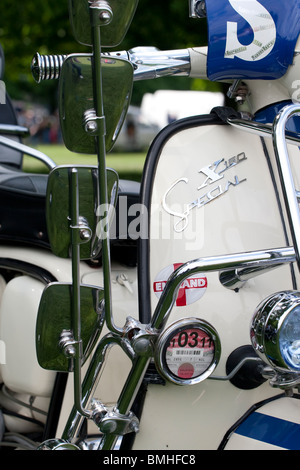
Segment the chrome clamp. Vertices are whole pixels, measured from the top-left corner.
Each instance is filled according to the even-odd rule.
[[[139,432],[139,421],[135,415],[131,412],[125,415],[121,414],[116,410],[109,411],[109,410],[105,408],[103,404],[99,403],[94,404],[94,410],[92,415],[92,419],[102,433],[106,434],[123,435],[132,432]]]

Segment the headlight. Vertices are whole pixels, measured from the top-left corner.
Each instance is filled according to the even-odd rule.
[[[292,291],[283,291],[270,296],[261,303],[257,308],[252,319],[250,335],[253,347],[262,359],[267,362],[277,370],[293,372],[300,372],[300,292]]]

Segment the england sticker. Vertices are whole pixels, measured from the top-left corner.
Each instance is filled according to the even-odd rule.
[[[185,306],[193,303],[200,299],[204,294],[206,290],[207,286],[207,279],[203,273],[199,273],[191,276],[186,279],[180,286],[177,297],[175,305],[178,306]],[[163,291],[169,277],[175,270],[184,263],[175,263],[160,271],[156,277],[153,283],[153,288],[154,292],[159,299]]]

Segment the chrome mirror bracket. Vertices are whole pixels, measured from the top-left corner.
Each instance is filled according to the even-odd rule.
[[[203,0],[189,0],[189,16],[192,18],[202,18],[206,17],[206,8],[205,1]]]

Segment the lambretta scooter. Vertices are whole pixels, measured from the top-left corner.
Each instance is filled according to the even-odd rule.
[[[31,267],[4,285],[1,306],[1,339],[5,345],[6,363],[1,366],[3,399],[25,409],[23,395],[27,396],[30,419],[44,414],[46,421],[42,442],[26,444],[41,449],[261,449],[299,449],[299,291],[299,220],[298,197],[299,153],[297,87],[297,69],[299,65],[299,2],[236,0],[199,2],[190,1],[192,16],[207,16],[209,35],[207,47],[170,52],[136,50],[128,52],[102,53],[102,48],[116,46],[129,25],[137,3],[76,0],[70,1],[70,15],[76,41],[93,47],[90,54],[74,54],[64,57],[36,57],[33,65],[38,78],[59,78],[60,117],[64,141],[69,150],[98,154],[98,167],[66,166],[53,168],[48,178],[46,201],[47,231],[52,252],[1,247],[1,259],[7,259],[6,271],[16,269],[15,260]],[[224,107],[214,109],[210,115],[190,117],[168,125],[154,140],[149,150],[142,178],[139,205],[126,205],[133,220],[124,222],[116,173],[106,168],[105,155],[113,143],[130,99],[131,81],[137,79],[161,76],[165,74],[180,74],[233,83],[229,91],[241,104],[238,112]],[[112,252],[127,238],[138,239],[138,269],[130,268],[131,282],[115,283]],[[20,416],[10,412],[4,419],[18,430]],[[27,427],[20,445],[24,445],[32,428]],[[41,270],[52,275],[34,279]]]

